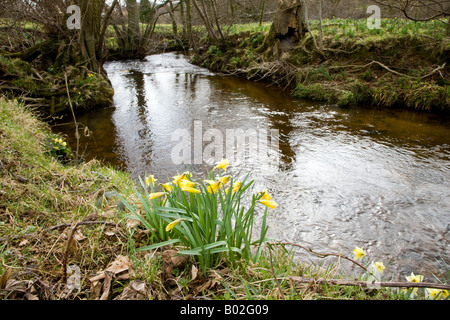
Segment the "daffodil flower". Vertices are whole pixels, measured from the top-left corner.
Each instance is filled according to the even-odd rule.
[[[187,180],[188,175],[190,177],[193,175],[189,172],[186,172],[184,173],[173,177],[174,180],[173,181],[174,184],[178,184],[179,183],[183,180]]]
[[[263,194],[260,200],[267,200],[267,201],[271,200],[271,196],[267,193],[267,189],[266,191],[262,192]]]
[[[374,263],[375,270],[376,270],[381,273],[383,273],[383,272],[385,268],[384,264],[382,263],[384,262],[375,262],[375,265]]]
[[[234,183],[233,184],[233,189],[232,187],[233,192],[237,192],[240,188],[241,187],[241,183],[242,182],[238,181]]]
[[[422,282],[424,277],[421,275],[414,275],[413,271],[410,276],[406,276],[406,280],[409,282],[418,283]]]
[[[179,185],[182,187],[185,186],[183,187],[193,188],[196,184],[196,183],[191,181],[187,179],[183,179],[179,181]]]
[[[229,161],[225,159],[223,160],[219,163],[218,163],[214,169],[223,169],[225,173],[227,170],[228,165],[229,167]]]
[[[154,178],[154,175],[152,175],[150,176],[145,178],[145,184],[148,188],[150,185],[155,186],[155,182],[158,180]]]
[[[275,201],[267,200],[260,200],[259,202],[267,207],[271,209],[275,209],[278,205]]]
[[[431,289],[427,288],[427,292],[428,292],[430,298],[434,300],[435,299],[439,298],[444,300],[448,298],[449,294],[448,290],[436,289]]]
[[[201,191],[192,187],[185,186],[181,186],[181,190],[187,192],[195,194],[200,194],[201,192]]]
[[[218,183],[219,182],[225,185],[226,184],[228,183],[230,176],[225,176],[223,177],[218,179]]]
[[[414,275],[413,271],[410,276],[406,276],[406,280],[409,282],[415,283],[419,283],[423,281],[424,277],[421,275]],[[418,290],[417,288],[416,288],[412,290],[412,294],[414,295],[417,294]],[[408,292],[408,289],[404,289],[405,292]]]
[[[176,226],[177,225],[186,219],[178,219],[172,222],[173,223],[168,224],[165,230],[167,231],[165,232],[169,232],[173,230]]]
[[[150,200],[153,200],[161,197],[165,195],[167,193],[163,192],[156,192],[158,193],[153,193],[149,195]]]
[[[239,181],[235,182],[234,182],[232,186],[232,192],[235,193],[239,190],[241,186],[241,182]],[[227,188],[226,190],[226,194],[228,194],[230,188]]]
[[[216,193],[218,190],[220,186],[220,183],[215,182],[211,183],[207,188],[207,191],[210,193]]]
[[[170,183],[166,183],[168,184],[161,184],[161,185],[167,192],[171,192],[172,191],[172,187],[171,187]]]
[[[362,259],[366,254],[362,248],[356,247],[353,251],[353,252],[355,256],[355,258],[353,259],[357,260]]]

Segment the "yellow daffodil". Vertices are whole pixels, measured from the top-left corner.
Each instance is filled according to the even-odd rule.
[[[225,159],[223,160],[219,163],[218,163],[214,169],[223,169],[225,173],[227,170],[228,165],[229,167],[229,161]]]
[[[172,191],[172,187],[171,187],[170,183],[165,183],[167,184],[161,184],[161,185],[167,192],[171,192]]]
[[[237,192],[240,188],[241,187],[241,183],[242,182],[238,181],[234,183],[233,184],[233,189],[232,187],[233,192]]]
[[[189,172],[184,172],[184,173],[173,177],[174,180],[173,181],[174,184],[178,184],[179,183],[183,180],[187,180],[187,176],[192,177],[192,174]]]
[[[436,289],[431,289],[427,288],[427,292],[428,292],[430,298],[433,299],[438,299],[436,298],[442,299],[444,300],[448,298],[449,295],[448,290]]]
[[[211,183],[207,188],[207,191],[210,193],[216,193],[218,190],[220,186],[220,183],[215,182]]]
[[[196,189],[192,187],[185,186],[181,186],[181,190],[187,192],[195,194],[200,194],[201,192],[201,191]]]
[[[409,282],[415,283],[419,283],[423,281],[424,277],[421,275],[414,275],[413,271],[410,276],[406,276],[406,280]],[[416,288],[412,290],[412,294],[415,295],[417,294],[418,290],[417,288]],[[407,292],[410,290],[405,288],[404,291]]]
[[[235,182],[234,182],[232,186],[232,191],[233,193],[237,192],[240,188],[242,183],[239,181]],[[229,188],[227,188],[226,192],[228,195],[229,189]]]
[[[418,283],[422,282],[424,277],[421,275],[414,275],[414,273],[410,273],[412,274],[410,276],[406,276],[406,280],[409,282]]]
[[[260,200],[259,202],[267,207],[271,209],[275,209],[278,205],[275,201],[267,200]]]
[[[193,188],[196,184],[196,183],[191,181],[187,179],[183,179],[179,181],[179,183],[180,187],[184,187]]]
[[[150,185],[155,186],[155,182],[158,180],[154,178],[154,175],[150,175],[150,176],[145,178],[145,184],[148,188]]]
[[[267,190],[264,191],[259,194],[263,193],[261,194],[263,194],[260,200],[269,200],[267,201],[271,200],[271,196],[268,194]]]
[[[382,263],[384,262],[375,262],[374,266],[376,271],[381,272],[379,273],[383,273],[383,272],[385,268],[384,264]]]
[[[161,197],[165,195],[167,193],[161,192],[157,192],[159,193],[153,193],[149,195],[150,200],[153,200]]]
[[[354,255],[355,255],[354,259],[357,260],[362,259],[366,254],[362,248],[356,247],[353,251]]]
[[[219,178],[218,181],[219,182],[225,185],[226,184],[228,183],[230,177],[228,176],[224,176],[226,177]]]
[[[177,225],[186,219],[178,219],[172,222],[173,223],[168,224],[165,230],[167,231],[165,232],[169,232],[173,230],[176,226]]]

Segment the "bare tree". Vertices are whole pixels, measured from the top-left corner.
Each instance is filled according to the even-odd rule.
[[[423,21],[427,21],[444,18],[450,16],[450,1],[446,0],[374,0],[374,2],[385,7],[396,10],[398,12],[404,15],[404,17],[408,19],[416,22]]]

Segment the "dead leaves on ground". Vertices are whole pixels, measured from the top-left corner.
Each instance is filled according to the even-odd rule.
[[[98,272],[96,276],[90,278],[91,286],[91,299],[96,300],[108,300],[111,294],[112,290],[112,284],[113,280],[116,281],[125,280],[129,280],[132,275],[131,265],[132,265],[128,257],[124,256],[119,256],[116,260],[111,263],[105,270]]]

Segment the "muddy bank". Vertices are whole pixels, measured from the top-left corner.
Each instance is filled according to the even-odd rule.
[[[265,33],[252,33],[248,32],[232,36],[226,45],[219,45],[206,42],[202,44],[192,59],[192,63],[205,67],[213,71],[227,74],[236,75],[255,80],[264,80],[290,90],[295,97],[308,99],[343,106],[363,104],[384,107],[399,107],[431,112],[450,112],[450,70],[449,65],[450,49],[448,38],[440,39],[411,34],[397,37],[375,37],[371,39],[353,38],[324,38],[324,52],[318,51],[311,36],[307,35],[301,43],[295,46],[283,42],[272,48],[263,47]]]

